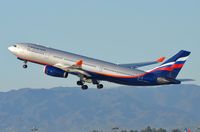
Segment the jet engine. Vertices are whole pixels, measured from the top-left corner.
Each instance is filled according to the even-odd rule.
[[[45,65],[45,69],[43,70],[45,70],[45,74],[49,75],[50,76],[63,78],[67,78],[68,77],[68,73],[65,71],[59,68],[47,65],[46,67]]]

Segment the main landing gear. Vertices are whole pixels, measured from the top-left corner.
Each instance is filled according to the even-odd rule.
[[[88,86],[86,85],[82,85],[81,89],[82,87],[82,90],[87,90],[88,88]]]
[[[77,85],[82,87],[80,88],[83,90],[87,90],[88,89],[88,85],[85,85],[85,81],[83,81],[79,80],[78,82],[77,80]],[[103,84],[95,83],[92,84],[96,84],[98,89],[102,89],[103,88]]]
[[[100,89],[104,88],[103,87],[103,84],[97,84],[97,88]]]
[[[77,85],[80,86],[81,86],[82,90],[87,90],[88,88],[88,86],[83,84],[85,83],[84,82],[80,80],[81,81],[77,81]]]

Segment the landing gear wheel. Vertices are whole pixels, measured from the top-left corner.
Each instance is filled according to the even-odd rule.
[[[27,69],[25,68],[29,67],[25,64],[24,66],[23,64],[23,68]]]
[[[88,86],[86,85],[82,85],[82,90],[87,90],[88,88]]]
[[[78,86],[83,85],[83,82],[81,81],[77,81],[77,85],[80,85]]]
[[[102,84],[98,84],[97,87],[98,89],[102,89],[103,87],[103,85]]]
[[[23,68],[27,69],[25,68],[29,67],[27,65],[27,61],[25,59],[24,62]]]

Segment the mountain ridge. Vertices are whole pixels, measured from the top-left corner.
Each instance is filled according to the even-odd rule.
[[[17,90],[13,90],[6,92],[0,92],[0,129],[5,132],[12,131],[17,131],[24,132],[30,129],[34,125],[39,127],[41,131],[49,131],[51,132],[56,131],[63,132],[67,130],[71,132],[82,131],[90,131],[99,128],[106,130],[116,126],[123,128],[131,128],[138,129],[143,128],[149,125],[153,127],[174,128],[191,127],[199,125],[200,120],[200,116],[199,114],[200,108],[198,100],[200,100],[200,86],[187,84],[180,85],[173,85],[154,87],[128,87],[124,86],[116,88],[102,89],[103,90],[94,89],[90,89],[83,91],[79,88],[67,87],[69,88],[61,87],[56,87],[49,89],[35,89],[25,88]]]

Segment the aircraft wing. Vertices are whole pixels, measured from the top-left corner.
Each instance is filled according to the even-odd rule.
[[[123,64],[117,64],[120,66],[128,68],[133,69],[140,67],[142,67],[150,65],[159,63],[164,61],[165,57],[162,57],[154,61],[145,62],[137,63]]]
[[[91,75],[82,69],[83,60],[78,60],[76,63],[70,66],[65,64],[59,63],[54,65],[54,67],[60,68],[61,69],[67,72],[74,73],[80,74],[78,75],[81,76],[91,77]]]

